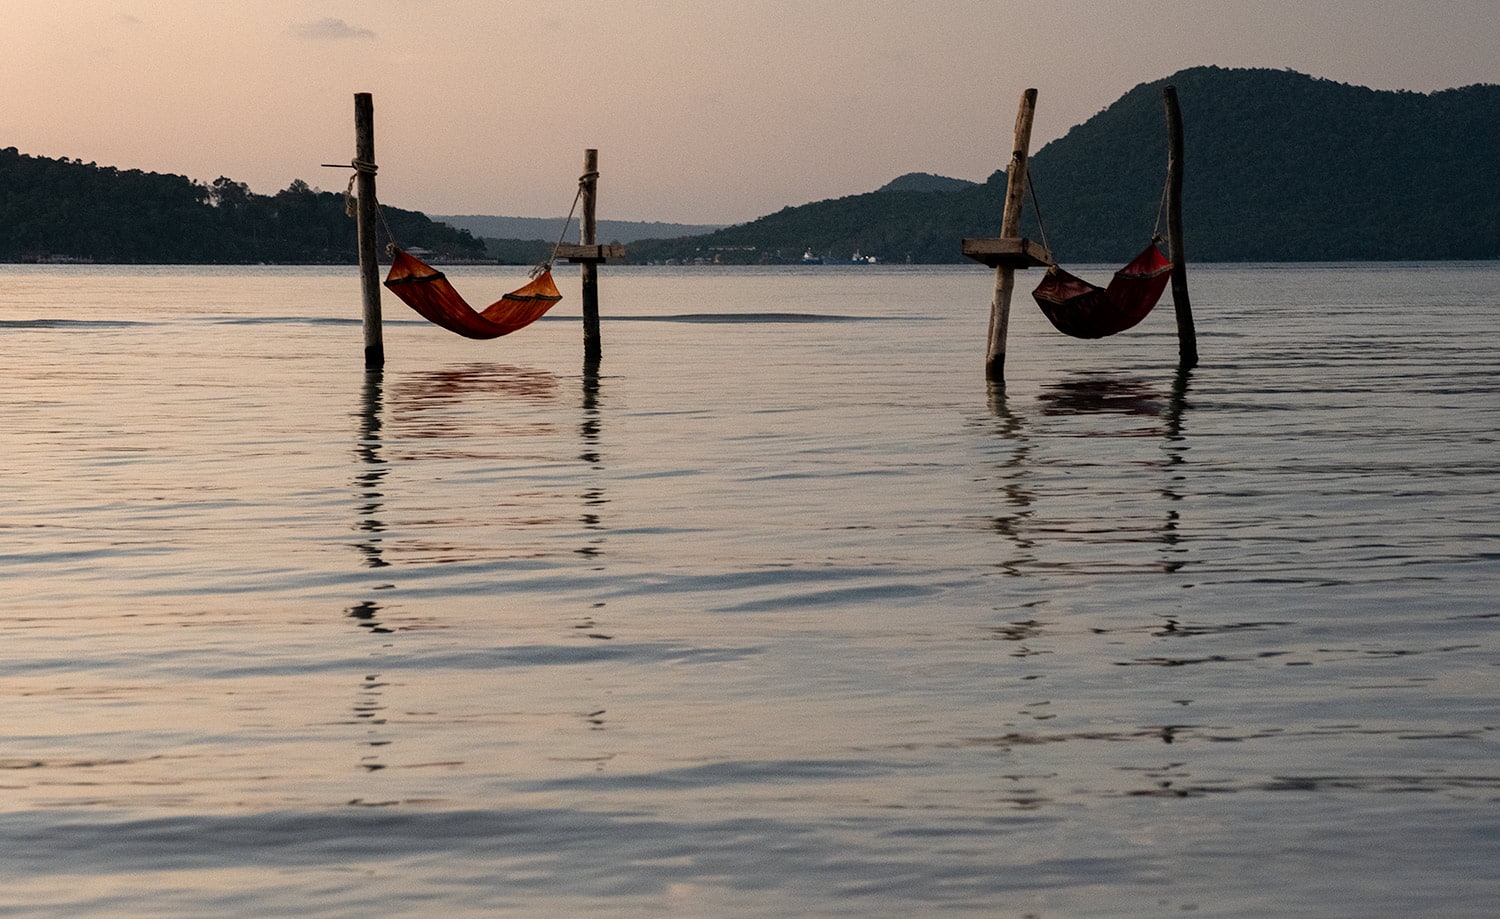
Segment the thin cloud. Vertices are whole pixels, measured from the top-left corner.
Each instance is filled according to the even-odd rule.
[[[358,39],[374,39],[375,33],[370,29],[352,26],[342,19],[329,17],[314,21],[296,24],[292,28],[291,33],[304,40],[323,41],[332,41]]]

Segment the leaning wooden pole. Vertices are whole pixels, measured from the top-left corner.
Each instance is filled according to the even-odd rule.
[[[379,269],[377,254],[378,203],[376,198],[373,102],[370,93],[356,93],[355,99],[356,152],[353,164],[357,175],[357,236],[363,299],[364,362],[367,369],[383,368],[384,360]]]
[[[1022,93],[1016,120],[1013,152],[1007,172],[1007,188],[1002,217],[1000,238],[1018,238],[1025,191],[1030,138],[1038,90],[1031,88]],[[992,301],[985,372],[988,380],[1003,382],[1010,304],[1014,288],[1015,268],[1007,263],[996,268],[996,283]]]
[[[583,317],[585,361],[598,361],[602,355],[598,293],[597,260],[586,260],[581,263],[581,293]],[[580,244],[586,246],[597,246],[597,209],[598,149],[586,149],[584,155],[583,172],[580,180],[581,188]]]
[[[1183,238],[1181,203],[1183,180],[1183,128],[1175,85],[1168,85],[1162,88],[1168,130],[1169,148],[1167,195],[1166,205],[1168,217],[1169,256],[1173,264],[1171,282],[1179,339],[1179,363],[1182,368],[1196,367],[1199,359],[1196,337],[1187,284],[1185,250]]]

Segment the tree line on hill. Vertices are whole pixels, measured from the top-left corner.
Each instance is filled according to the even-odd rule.
[[[1432,93],[1380,91],[1328,81],[1289,71],[1195,67],[1132,89],[1106,109],[1034,153],[1029,164],[1036,193],[1023,216],[1023,235],[1045,240],[1061,262],[1124,263],[1157,232],[1166,165],[1166,138],[1160,89],[1176,85],[1185,124],[1184,242],[1189,259],[1200,261],[1500,259],[1500,86],[1484,84]],[[299,180],[272,196],[258,195],[224,176],[207,185],[186,178],[23,155],[12,147],[0,151],[0,260],[84,259],[105,262],[338,263],[356,260],[355,230],[341,194],[318,191]],[[629,242],[631,263],[798,264],[806,251],[837,263],[859,253],[885,262],[958,263],[960,239],[998,235],[1006,176],[999,170],[980,183],[913,173],[873,192],[782,209],[757,220],[700,235]],[[480,259],[531,264],[550,252],[551,240],[482,240],[417,212],[385,207],[386,218],[402,245],[430,250],[439,259]],[[1009,126],[1009,112],[995,111],[996,122]]]
[[[1036,195],[1027,202],[1022,233],[1046,240],[1059,261],[1124,263],[1143,247],[1155,231],[1166,176],[1167,144],[1161,87],[1176,85],[1185,124],[1184,242],[1189,259],[1207,261],[1494,259],[1500,254],[1500,85],[1477,85],[1428,94],[1371,90],[1286,71],[1197,67],[1136,87],[1100,113],[1034,153],[1029,166]],[[890,262],[960,263],[959,239],[998,235],[1006,175],[999,170],[982,183],[933,183],[930,177],[905,177],[875,192],[803,205],[699,237],[633,243],[631,261],[797,262],[805,251],[839,262],[858,252]],[[1009,112],[994,113],[1007,127]]]
[[[181,176],[120,169],[72,160],[28,156],[13,147],[0,149],[0,261],[90,261],[116,263],[347,263],[357,260],[356,223],[347,214],[344,194],[316,190],[299,179],[274,195],[253,194],[245,184],[221,177],[208,186]],[[419,212],[383,207],[391,231],[404,246],[421,247],[448,258],[483,258],[485,244],[468,233],[434,222]]]

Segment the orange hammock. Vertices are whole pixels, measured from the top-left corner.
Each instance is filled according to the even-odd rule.
[[[1101,338],[1127,330],[1142,321],[1153,309],[1169,281],[1173,265],[1153,241],[1131,262],[1115,274],[1107,288],[1097,287],[1052,264],[1043,280],[1033,292],[1033,297],[1055,328],[1067,335],[1087,339]]]
[[[481,311],[474,310],[451,285],[445,275],[403,250],[395,249],[391,268],[384,283],[394,294],[423,317],[447,330],[472,339],[491,339],[512,333],[536,321],[562,298],[549,271],[545,270],[530,283],[502,298]]]

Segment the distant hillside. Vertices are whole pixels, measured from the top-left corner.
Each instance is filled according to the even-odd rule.
[[[475,236],[503,240],[544,240],[554,243],[564,231],[565,217],[543,218],[467,215],[433,215],[432,219],[458,229],[466,230]],[[722,224],[705,225],[613,220],[597,220],[597,235],[601,242],[629,243],[640,239],[674,237],[707,234],[721,228]],[[578,225],[576,216],[568,229],[567,242],[577,242]]]
[[[1114,252],[1137,249],[1153,226],[1163,183],[1166,146],[1160,89],[1166,82],[1177,86],[1185,124],[1184,234],[1189,256],[1202,260],[1485,259],[1500,257],[1500,163],[1494,155],[1500,140],[1500,85],[1474,86],[1429,94],[1377,91],[1284,71],[1205,68],[1191,69],[1132,90],[1107,110],[1038,152],[1033,173],[1051,243],[1063,257],[1102,260]]]
[[[987,227],[989,236],[998,232],[999,203],[1003,197],[1003,187],[994,195],[987,186],[979,186],[972,192],[885,191],[827,200],[781,210],[773,214],[703,236],[671,240],[637,242],[627,251],[631,262],[661,262],[703,259],[724,263],[792,264],[801,262],[805,251],[835,261],[847,261],[857,252],[887,262],[939,263],[957,261],[960,237],[977,234],[965,228]]]
[[[1428,94],[1371,90],[1284,71],[1197,67],[1134,88],[1100,113],[1034,153],[1031,169],[1052,250],[1063,262],[1121,262],[1139,250],[1151,236],[1165,179],[1166,141],[1160,90],[1168,82],[1179,90],[1186,136],[1185,243],[1190,260],[1500,259],[1500,85],[1478,85]],[[0,150],[0,260],[88,260],[118,262],[349,262],[355,260],[354,222],[345,215],[343,195],[315,190],[299,180],[275,195],[258,195],[224,176],[207,185],[186,178],[22,154],[13,147]],[[900,177],[874,192],[783,209],[751,222],[707,231],[701,226],[601,220],[600,240],[628,242],[632,262],[799,263],[805,250],[837,262],[859,252],[886,262],[953,263],[963,236],[997,236],[1006,176],[998,171],[981,184],[916,172]],[[440,259],[492,258],[533,263],[561,232],[561,219],[446,217],[459,228],[389,206],[384,212],[402,244],[431,250]],[[1034,207],[1028,207],[1022,232],[1040,239]],[[478,220],[523,221],[488,226]]]
[[[921,172],[913,172],[898,177],[876,191],[944,192],[965,190],[976,186],[978,183]]]
[[[1429,94],[1371,90],[1284,71],[1198,67],[1135,88],[1105,110],[1033,154],[1031,168],[1050,244],[1061,261],[1116,263],[1136,253],[1152,234],[1165,177],[1166,141],[1160,89],[1169,82],[1177,87],[1185,124],[1184,236],[1189,258],[1207,261],[1385,259],[1492,259],[1500,253],[1500,86],[1479,85]],[[804,205],[697,238],[637,243],[630,248],[631,260],[714,259],[725,262],[796,262],[805,249],[841,261],[857,250],[888,261],[959,262],[958,241],[965,236],[997,236],[1006,176],[998,171],[985,184],[922,193],[899,180],[880,191]],[[1038,238],[1034,207],[1028,205],[1023,232]]]
[[[246,185],[222,177],[207,186],[182,176],[125,170],[72,160],[27,156],[13,147],[0,150],[0,261],[86,261],[140,263],[340,263],[357,261],[356,223],[346,215],[343,194],[318,191],[299,180],[272,196],[252,194]],[[483,244],[467,233],[434,223],[420,213],[385,207],[386,220],[403,245],[424,247],[442,258],[475,258],[483,255]]]

